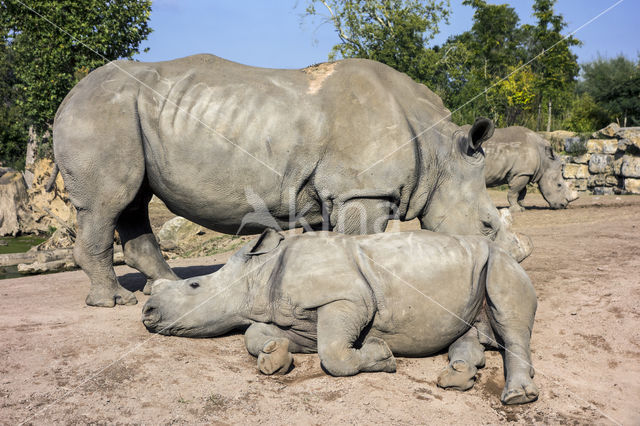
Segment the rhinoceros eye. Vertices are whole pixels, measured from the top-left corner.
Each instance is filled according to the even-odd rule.
[[[192,282],[189,284],[191,288],[195,289],[199,287],[201,285],[197,282]]]

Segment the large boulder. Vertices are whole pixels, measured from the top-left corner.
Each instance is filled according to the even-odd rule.
[[[617,132],[620,130],[620,126],[616,123],[610,123],[608,126],[593,133],[592,136],[595,139],[615,138]]]
[[[622,157],[620,170],[619,174],[625,177],[634,178],[640,178],[640,157],[626,155]]]
[[[181,242],[183,242],[195,236],[204,232],[204,228],[182,217],[175,217],[165,223],[157,234],[157,238],[162,249],[166,251],[172,251],[177,250]]]
[[[640,194],[640,179],[632,178],[625,178],[624,181],[624,189],[628,192],[635,194]]]
[[[627,128],[622,128],[616,133],[616,137],[620,138],[620,145],[626,149],[632,145],[636,151],[640,151],[640,127],[625,127]]]
[[[41,159],[36,162],[34,166],[34,174],[33,183],[30,189],[28,190],[30,206],[32,211],[34,226],[33,232],[45,232],[49,231],[53,228],[59,229],[63,228],[73,232],[76,222],[76,213],[75,209],[71,203],[61,175],[57,174],[55,184],[50,192],[47,192],[47,184],[51,178],[51,175],[54,170],[54,162],[48,159]]]
[[[612,173],[613,163],[613,155],[597,154],[592,154],[588,164],[589,172],[593,174],[608,173]]]
[[[569,163],[571,164],[565,164],[563,168],[563,177],[569,179],[585,179],[590,176],[589,169],[587,165],[579,164],[575,164]]]
[[[587,152],[593,154],[614,154],[618,149],[618,139],[591,139],[587,141]]]
[[[2,167],[0,170],[0,236],[15,236],[21,233],[25,232],[25,222],[27,222],[30,215],[28,200],[27,188],[22,173],[12,169]]]

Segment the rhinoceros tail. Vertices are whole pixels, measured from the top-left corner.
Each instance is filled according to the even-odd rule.
[[[47,192],[51,192],[55,186],[56,179],[59,172],[59,168],[57,164],[55,162],[54,165],[52,172],[51,170],[51,175],[45,185],[45,191]]]

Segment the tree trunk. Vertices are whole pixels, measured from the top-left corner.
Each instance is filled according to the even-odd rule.
[[[26,153],[25,164],[24,179],[27,187],[30,188],[33,182],[34,175],[33,170],[35,162],[37,150],[38,138],[35,130],[33,126],[29,126],[28,135],[28,141]]]
[[[541,120],[541,100],[539,100],[538,103],[537,115],[536,124],[536,131],[538,131],[540,130]]]
[[[549,132],[551,131],[552,111],[552,103],[550,99],[548,102],[548,115],[547,128],[547,132]]]
[[[29,209],[28,204],[28,197],[26,185],[23,177],[21,173],[11,169],[5,168],[0,169],[0,236],[8,236],[6,235],[16,236],[22,231],[21,224],[24,218],[28,216]]]

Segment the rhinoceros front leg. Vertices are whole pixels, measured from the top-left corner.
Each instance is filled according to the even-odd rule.
[[[503,251],[493,246],[490,256],[486,287],[488,314],[491,325],[497,336],[504,346],[504,362],[506,373],[506,383],[502,393],[501,399],[504,404],[518,404],[531,402],[537,399],[539,392],[532,379],[534,375],[534,370],[531,363],[530,340],[537,303],[535,291],[530,280],[525,272],[516,261]]]
[[[450,388],[463,391],[470,389],[475,383],[477,369],[485,366],[484,346],[480,342],[478,338],[478,329],[472,328],[451,345],[448,352],[449,360],[449,365],[439,374],[437,382],[438,386],[445,388]]]
[[[385,231],[388,222],[390,218],[391,204],[389,201],[377,198],[354,198],[336,206],[334,211],[331,216],[332,230],[336,232],[353,235],[381,233]]]
[[[275,374],[285,374],[290,370],[293,363],[293,357],[291,352],[307,352],[304,348],[290,340],[284,331],[275,325],[262,323],[253,323],[246,331],[244,336],[245,340],[245,344],[249,353],[258,358],[257,362],[259,370],[263,373],[268,375]]]
[[[363,330],[372,318],[368,315],[366,306],[344,300],[340,300],[320,307],[317,312],[317,318],[318,353],[323,366],[332,376],[347,376],[354,375],[360,372],[396,372],[396,361],[388,345],[381,339],[373,337],[366,338],[359,349],[354,348],[354,344]]]
[[[126,264],[141,272],[148,280],[142,292],[150,295],[153,282],[158,279],[178,280],[179,278],[171,269],[163,257],[151,227],[148,212],[148,204],[152,196],[151,192],[143,187],[139,192],[132,203],[124,210],[118,219],[117,229],[122,241],[123,248]]]
[[[521,212],[525,210],[523,203],[527,191],[526,186],[529,183],[530,177],[521,175],[519,176],[513,177],[509,183],[509,189],[507,197],[510,206],[509,209],[512,212]]]

